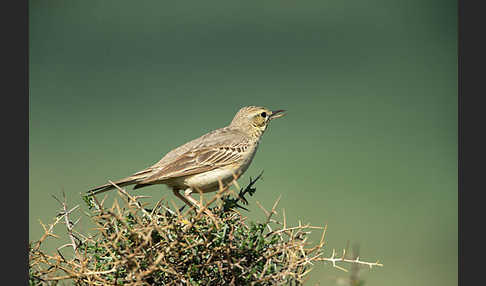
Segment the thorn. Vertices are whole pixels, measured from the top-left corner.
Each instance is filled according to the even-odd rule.
[[[182,212],[183,210],[186,206],[187,205],[183,205],[180,209],[179,207],[179,212]]]

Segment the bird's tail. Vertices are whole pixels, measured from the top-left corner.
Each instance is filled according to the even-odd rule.
[[[88,195],[96,195],[110,190],[115,189],[115,185],[114,187],[113,184],[109,183],[93,188],[88,191]],[[120,187],[121,187],[134,184],[138,181],[138,178],[135,178],[132,176],[117,181],[113,183]]]

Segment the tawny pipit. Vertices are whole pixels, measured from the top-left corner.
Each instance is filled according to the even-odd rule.
[[[220,180],[224,185],[233,180],[234,176],[243,174],[249,166],[259,145],[260,140],[270,121],[285,115],[284,110],[271,111],[263,107],[249,106],[240,109],[228,126],[212,131],[169,152],[159,161],[152,166],[113,183],[119,186],[123,186],[135,184],[134,189],[156,184],[165,184],[171,188],[176,196],[190,206],[199,204],[190,194],[195,191],[210,192],[218,190]],[[94,195],[116,188],[111,183],[93,188],[89,192]],[[178,192],[184,190],[183,194]]]

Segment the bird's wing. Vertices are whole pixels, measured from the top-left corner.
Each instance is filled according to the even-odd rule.
[[[155,183],[155,182],[172,178],[196,174],[204,172],[235,163],[241,160],[248,146],[248,138],[240,132],[225,128],[216,130],[185,144],[170,152],[161,160],[150,168],[152,170],[150,175],[143,180],[137,183],[141,185]]]

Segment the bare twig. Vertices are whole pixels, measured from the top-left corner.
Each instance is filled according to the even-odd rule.
[[[337,269],[347,271],[340,263],[352,264],[351,272],[356,271],[356,266],[381,267],[382,263],[361,261],[358,255],[348,258],[344,249],[342,255],[337,255],[335,249],[329,257],[324,256],[325,237],[328,226],[314,226],[300,222],[295,226],[288,226],[285,210],[280,219],[277,212],[280,196],[273,204],[271,210],[267,210],[257,201],[265,216],[262,223],[247,225],[246,218],[232,208],[226,209],[221,206],[209,209],[209,205],[231,190],[229,184],[225,186],[220,181],[220,188],[212,200],[204,201],[202,194],[195,213],[191,212],[181,213],[177,207],[169,208],[167,201],[159,200],[152,210],[147,211],[140,201],[145,196],[132,196],[122,188],[118,188],[118,194],[123,200],[115,199],[109,208],[105,206],[106,197],[100,202],[94,197],[95,209],[88,213],[96,226],[95,235],[82,234],[75,230],[79,219],[72,222],[69,216],[80,207],[68,208],[65,195],[61,202],[62,210],[52,224],[41,224],[45,232],[38,242],[31,244],[29,259],[32,281],[47,283],[68,280],[77,285],[113,285],[121,282],[125,285],[179,285],[183,283],[238,285],[256,284],[263,285],[301,284],[306,281],[308,275],[318,262],[327,262]],[[41,250],[40,246],[47,238],[60,236],[54,234],[54,226],[63,222],[67,225],[70,242],[57,247],[57,253],[49,254]],[[323,232],[317,244],[309,243],[309,233],[319,229]],[[69,247],[75,251],[78,259],[66,259],[60,251]]]

